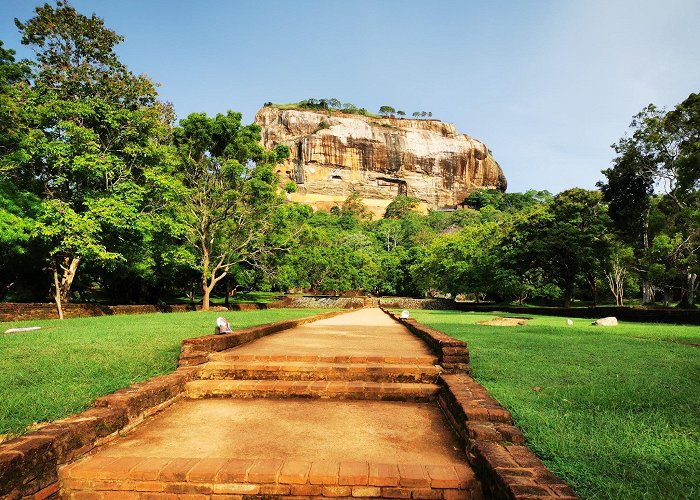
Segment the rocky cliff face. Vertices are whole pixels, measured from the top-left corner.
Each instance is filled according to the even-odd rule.
[[[271,106],[260,109],[256,116],[256,122],[261,126],[264,146],[270,149],[279,144],[290,146],[291,158],[277,170],[284,183],[290,179],[297,183],[298,191],[290,195],[290,199],[326,209],[339,204],[354,190],[360,193],[366,205],[377,215],[382,215],[385,208],[397,194],[403,194],[419,198],[423,209],[454,207],[468,194],[478,188],[506,190],[506,179],[501,169],[484,144],[463,134],[458,133],[453,125],[434,120],[419,120],[365,117],[367,116],[300,110],[284,110]]]

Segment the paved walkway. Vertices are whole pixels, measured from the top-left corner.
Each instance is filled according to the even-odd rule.
[[[101,498],[122,489],[144,498],[166,493],[220,495],[326,496],[412,498],[478,498],[480,488],[455,437],[433,399],[437,389],[433,383],[439,372],[434,355],[421,341],[378,309],[364,309],[288,330],[215,355],[200,370],[200,379],[189,383],[187,399],[181,400],[137,427],[134,431],[62,471],[65,495],[97,494]]]

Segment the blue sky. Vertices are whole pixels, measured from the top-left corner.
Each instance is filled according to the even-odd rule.
[[[312,97],[334,97],[374,111],[386,103],[410,114],[417,110],[432,111],[434,117],[456,124],[458,129],[486,143],[505,172],[511,192],[545,188],[555,193],[576,186],[593,189],[614,155],[609,146],[625,133],[633,115],[650,102],[670,108],[700,89],[700,1],[694,0],[534,0],[530,1],[364,0],[226,1],[222,0],[70,0],[79,11],[104,17],[106,25],[126,37],[117,51],[133,72],[146,73],[160,84],[161,97],[173,103],[179,118],[197,110],[213,114],[231,109],[242,112],[248,122],[265,101],[289,102]],[[21,45],[12,19],[28,20],[39,0],[0,0],[0,38],[23,57],[31,54]]]

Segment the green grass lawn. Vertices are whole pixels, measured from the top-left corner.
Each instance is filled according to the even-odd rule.
[[[524,431],[529,445],[555,473],[571,484],[579,495],[586,499],[700,498],[700,349],[691,344],[700,344],[700,327],[658,324],[622,323],[617,327],[592,327],[589,320],[573,318],[574,326],[566,326],[566,318],[535,316],[526,326],[510,327],[486,326],[475,323],[497,316],[490,313],[463,313],[451,311],[412,311],[412,317],[469,344],[473,375],[504,406],[512,412],[517,425]]]
[[[159,314],[121,315],[60,320],[44,320],[0,323],[0,434],[22,434],[31,423],[58,419],[81,411],[92,404],[96,398],[136,382],[173,371],[177,365],[182,339],[212,334],[216,318],[223,314],[234,329],[312,315],[324,311],[309,309],[272,309],[256,311],[232,312],[194,312]],[[13,334],[2,334],[7,328],[41,326],[42,330]]]

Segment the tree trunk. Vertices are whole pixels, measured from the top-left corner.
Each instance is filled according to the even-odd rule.
[[[570,307],[573,299],[573,285],[567,285],[565,288],[563,296],[563,307],[567,308]]]
[[[60,320],[64,319],[60,289],[60,284],[58,275],[58,271],[55,267],[53,271],[54,283],[54,299],[57,309],[58,316]]]
[[[63,263],[57,262],[55,259],[52,263],[52,269],[54,281],[53,285],[54,291],[54,300],[56,304],[59,319],[64,319],[63,309],[62,304],[68,302],[69,295],[71,287],[77,272],[81,257],[75,257],[71,258],[67,256],[63,258]],[[60,280],[59,277],[59,269],[60,271]]]
[[[696,282],[697,280],[697,273],[688,273],[687,278],[688,278],[687,295],[687,302],[689,306],[694,306],[694,297],[697,286]]]
[[[210,294],[213,287],[209,288],[206,283],[205,281],[203,284],[203,294],[202,305],[201,310],[206,311],[210,310],[209,309],[210,303]]]
[[[643,305],[654,304],[654,291],[652,286],[649,281],[644,280],[641,287],[642,289],[643,300],[642,298]]]

